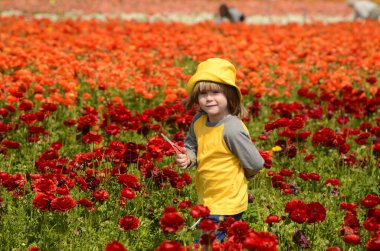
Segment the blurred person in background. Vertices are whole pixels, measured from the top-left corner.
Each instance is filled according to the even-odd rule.
[[[354,20],[361,19],[367,19],[378,20],[380,16],[380,7],[377,3],[367,0],[348,0],[347,2],[348,6],[349,6],[354,10],[355,14]]]
[[[221,4],[219,7],[219,9],[218,13],[216,17],[216,23],[220,23],[224,20],[226,19],[231,22],[233,23],[240,22],[244,22],[245,18],[245,16],[241,11],[236,8],[233,8],[229,7],[225,4]]]

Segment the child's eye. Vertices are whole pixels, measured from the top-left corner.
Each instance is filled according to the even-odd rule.
[[[221,92],[219,91],[214,91],[211,93],[215,94],[219,94]]]
[[[206,91],[202,91],[201,93],[200,91],[200,95],[206,95],[208,93]]]

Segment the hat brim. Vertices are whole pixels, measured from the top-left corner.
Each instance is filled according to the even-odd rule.
[[[241,99],[242,99],[242,95],[239,88],[236,85],[233,81],[229,82],[230,81],[226,81],[218,76],[208,72],[201,72],[194,74],[189,80],[186,87],[186,90],[189,96],[193,92],[194,86],[195,86],[197,82],[204,81],[209,81],[217,83],[229,85],[235,88],[237,91],[240,98]]]

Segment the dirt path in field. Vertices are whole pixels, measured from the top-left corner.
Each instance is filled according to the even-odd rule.
[[[213,19],[215,13],[221,3],[226,3],[243,11],[247,17],[247,22],[253,23],[263,21],[269,22],[278,21],[304,21],[308,20],[321,21],[325,20],[327,21],[348,19],[352,17],[352,11],[347,5],[345,0],[238,0],[232,0],[228,1],[216,0],[106,0],[0,0],[0,10],[2,15],[22,14],[66,16],[67,17],[95,17],[100,18],[108,16],[120,16],[126,19],[139,19],[147,21],[153,21],[158,19],[167,20],[195,22],[209,19]]]

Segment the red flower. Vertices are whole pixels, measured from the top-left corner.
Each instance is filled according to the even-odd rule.
[[[321,222],[325,220],[326,216],[326,210],[323,205],[318,202],[312,202],[307,204],[307,212],[308,220],[307,218],[308,223],[310,223]]]
[[[37,247],[29,247],[27,251],[41,251],[41,249]]]
[[[194,218],[199,218],[209,216],[210,212],[210,210],[205,206],[201,204],[199,204],[194,206],[193,206],[190,211],[191,216]]]
[[[200,222],[199,226],[201,230],[202,229],[205,232],[215,231],[217,226],[215,222],[213,220],[209,219],[204,219]]]
[[[53,103],[45,103],[41,106],[40,110],[44,112],[53,112],[57,110],[57,105]]]
[[[174,207],[172,206],[168,206],[164,209],[163,214],[168,213],[178,212],[176,211],[178,210]]]
[[[316,173],[310,173],[309,172],[308,177],[310,180],[319,181],[320,179],[320,175]]]
[[[95,199],[96,199],[101,202],[102,202],[108,199],[109,198],[109,194],[106,190],[102,189],[100,189],[92,193]]]
[[[308,218],[308,216],[306,210],[298,208],[294,210],[289,214],[289,218],[295,222],[301,224],[305,222]]]
[[[314,159],[314,155],[312,154],[307,154],[309,155],[305,155],[304,159],[307,163],[308,162]]]
[[[120,133],[121,129],[119,125],[115,124],[111,124],[107,125],[104,129],[108,135],[118,135],[116,134]]]
[[[342,250],[338,247],[329,247],[325,250],[328,251],[340,251]]]
[[[123,231],[128,231],[137,229],[139,225],[139,219],[137,217],[130,215],[128,215],[121,218],[118,223],[120,227]]]
[[[29,125],[35,122],[38,118],[36,114],[31,113],[29,114],[25,114],[20,116],[19,120],[24,123],[28,125]]]
[[[369,231],[376,231],[380,230],[380,226],[378,220],[374,217],[370,217],[366,219],[363,223],[364,228]]]
[[[358,204],[354,203],[341,202],[340,207],[341,210],[346,210],[356,213],[357,209],[357,205]]]
[[[192,206],[192,202],[187,200],[183,200],[185,201],[181,201],[178,206],[179,209],[183,210],[187,208],[190,208]]]
[[[348,234],[343,237],[343,241],[347,243],[348,244],[356,245],[360,243],[361,241],[360,237],[358,235],[352,234]]]
[[[380,197],[374,194],[367,194],[364,199],[361,200],[360,204],[367,208],[371,208],[375,207],[380,204]]]
[[[78,200],[77,203],[79,205],[85,206],[89,211],[93,211],[95,210],[94,205],[94,203],[89,200],[85,198],[82,198]]]
[[[289,213],[295,210],[296,209],[305,209],[306,207],[306,203],[304,201],[300,200],[294,200],[287,202],[285,206],[285,212]]]
[[[120,176],[119,174],[117,181],[118,183],[123,185],[124,187],[128,187],[134,189],[138,188],[138,179],[135,175],[127,174],[121,174]]]
[[[236,221],[228,228],[227,235],[229,240],[233,240],[233,241],[241,243],[245,240],[247,235],[252,231],[250,228],[248,223],[244,221]]]
[[[299,176],[300,178],[306,181],[310,178],[309,177],[307,173],[301,172],[300,171]]]
[[[160,221],[160,226],[162,230],[166,233],[170,232],[171,233],[175,233],[179,231],[183,228],[184,224],[184,220],[182,216],[177,212],[170,212],[168,213],[164,213]]]
[[[41,179],[36,179],[32,184],[33,191],[36,193],[40,193],[39,192],[43,193],[54,194],[57,188],[55,184],[52,180],[44,178],[39,178]]]
[[[49,195],[42,193],[38,193],[33,200],[33,206],[37,208],[42,211],[46,211],[50,210],[50,206],[51,202],[55,197],[53,195]]]
[[[367,251],[376,251],[380,250],[380,238],[379,233],[376,237],[369,239],[365,246]]]
[[[122,189],[121,192],[120,191],[122,197],[128,200],[131,200],[135,198],[136,196],[136,195],[135,191],[129,188],[126,187]]]
[[[340,183],[338,179],[332,178],[328,178],[327,180],[326,178],[325,184],[328,185],[332,185],[334,187],[339,187],[339,185]]]
[[[119,242],[115,240],[116,241],[113,241],[107,244],[104,250],[105,251],[127,251],[127,249]]]
[[[274,223],[279,223],[281,219],[280,218],[279,216],[275,215],[271,215],[267,216],[267,217],[265,221],[265,223],[269,224]]]
[[[183,251],[185,250],[183,246],[182,246],[180,242],[173,240],[175,241],[168,241],[164,240],[157,248],[156,251]]]
[[[252,231],[248,233],[243,241],[243,247],[246,249],[250,250],[271,251],[277,251],[277,245],[278,241],[275,234],[274,234],[267,232],[258,232]]]
[[[76,203],[74,199],[70,196],[64,196],[56,198],[55,198],[52,200],[50,205],[52,210],[57,211],[62,213],[67,211],[75,207]]]
[[[377,81],[377,80],[376,76],[369,76],[366,78],[366,82],[372,85],[376,83]]]
[[[87,144],[93,143],[96,144],[100,144],[103,138],[101,135],[94,132],[91,132],[87,133],[87,134],[83,136],[83,142]]]
[[[347,211],[345,216],[344,219],[344,223],[345,225],[350,227],[354,229],[358,229],[360,226],[359,220],[358,219],[355,213],[351,212],[352,211]]]
[[[64,120],[63,124],[66,126],[71,126],[75,125],[76,121],[73,119],[69,118],[69,119]]]
[[[0,143],[4,146],[9,149],[18,149],[20,147],[20,143],[10,140],[4,140]]]

